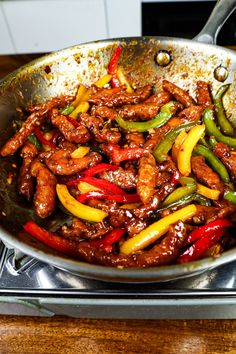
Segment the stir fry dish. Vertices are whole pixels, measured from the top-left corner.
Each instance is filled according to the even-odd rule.
[[[149,267],[190,262],[205,257],[218,257],[224,251],[235,246],[236,196],[235,186],[236,176],[236,140],[235,129],[224,107],[223,98],[230,85],[222,85],[213,97],[210,83],[202,81],[195,82],[195,97],[191,97],[187,91],[171,82],[163,79],[160,91],[156,93],[151,83],[143,87],[132,88],[119,65],[119,58],[123,48],[117,47],[113,54],[108,67],[108,73],[89,87],[80,84],[75,96],[56,97],[45,103],[30,108],[25,116],[13,122],[16,133],[0,148],[2,158],[16,153],[20,156],[21,164],[17,181],[19,194],[33,205],[37,216],[44,219],[52,215],[57,208],[68,214],[67,222],[59,226],[57,231],[47,230],[33,220],[28,220],[23,227],[25,232],[52,248],[78,260],[96,264],[117,267]]]

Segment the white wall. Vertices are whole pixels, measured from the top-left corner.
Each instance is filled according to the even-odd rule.
[[[0,0],[0,54],[12,54],[49,52],[71,46],[77,44],[100,39],[129,36],[137,36],[141,34],[141,0]]]

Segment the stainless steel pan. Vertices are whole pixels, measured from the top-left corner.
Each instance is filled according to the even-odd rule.
[[[236,123],[236,52],[213,45],[219,30],[226,19],[236,6],[236,0],[221,0],[217,4],[210,18],[201,33],[193,40],[162,37],[156,37],[124,38],[83,44],[51,54],[34,61],[9,75],[0,84],[0,139],[2,144],[12,134],[10,122],[17,116],[16,109],[39,103],[62,94],[74,93],[79,82],[88,85],[106,73],[109,60],[113,50],[119,43],[124,47],[120,62],[129,81],[135,86],[143,85],[150,82],[156,82],[156,91],[164,78],[169,80],[188,90],[194,97],[195,83],[200,79],[212,83],[213,94],[223,82],[231,83],[231,87],[225,98],[225,104],[234,124]],[[70,259],[52,250],[22,233],[22,225],[28,218],[33,218],[39,222],[32,209],[17,196],[15,183],[8,185],[7,179],[11,174],[16,175],[16,157],[0,158],[0,237],[9,246],[29,255],[58,267],[82,276],[109,281],[124,282],[148,282],[168,280],[191,275],[236,259],[236,249],[225,252],[218,258],[214,259],[209,258],[182,265],[175,265],[144,269],[118,269],[90,264]],[[40,224],[46,227],[53,229],[57,223],[62,221],[62,215],[59,213]]]

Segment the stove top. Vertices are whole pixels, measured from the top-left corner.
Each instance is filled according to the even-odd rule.
[[[30,257],[19,258],[19,254],[13,250],[6,248],[1,242],[0,247],[0,313],[7,314],[49,316],[60,314],[77,317],[98,318],[143,318],[147,319],[162,318],[170,319],[209,318],[236,318],[236,262],[232,262],[204,273],[175,281],[146,284],[128,284],[110,283],[83,278],[64,271]]]

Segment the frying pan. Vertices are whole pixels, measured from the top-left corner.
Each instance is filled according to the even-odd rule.
[[[191,40],[163,37],[124,38],[94,42],[75,46],[43,57],[32,62],[9,75],[0,82],[0,138],[1,144],[12,135],[11,121],[17,117],[17,112],[35,104],[41,103],[53,97],[66,94],[75,94],[78,83],[89,85],[106,73],[109,61],[114,48],[119,44],[123,46],[120,62],[126,76],[133,86],[137,87],[155,81],[155,90],[159,91],[162,79],[166,79],[189,91],[194,96],[195,84],[199,79],[212,83],[213,95],[222,83],[231,83],[230,89],[225,97],[224,103],[232,123],[236,125],[236,53],[230,50],[219,47],[215,45],[217,34],[224,22],[236,6],[236,0],[220,0],[216,5],[207,23],[195,40]],[[225,252],[219,258],[208,258],[182,265],[174,265],[143,269],[119,269],[89,264],[76,260],[71,259],[49,248],[22,232],[22,226],[27,220],[32,219],[49,229],[54,230],[61,223],[65,222],[66,216],[59,211],[55,212],[53,216],[43,221],[39,221],[32,208],[17,195],[15,182],[17,171],[17,157],[0,158],[0,236],[4,243],[9,247],[65,270],[81,276],[100,280],[118,282],[154,282],[170,280],[193,275],[236,259],[236,248]],[[7,183],[12,176],[13,184]]]

